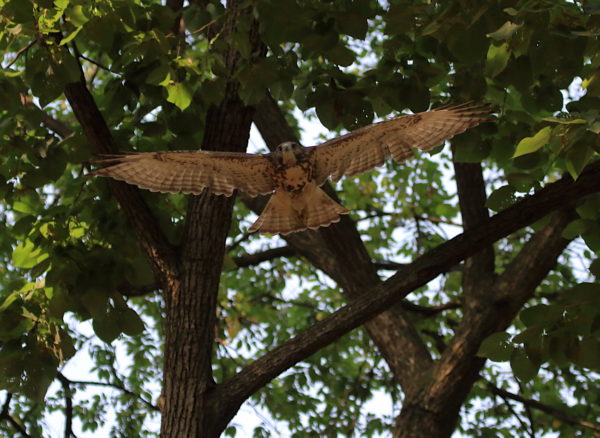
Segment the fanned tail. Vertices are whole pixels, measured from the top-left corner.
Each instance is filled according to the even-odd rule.
[[[322,226],[328,226],[340,220],[340,215],[349,213],[349,211],[329,197],[324,191],[313,183],[309,183],[299,195],[292,196],[291,194],[281,191],[276,191],[269,200],[261,215],[249,229],[250,232],[258,231],[263,234],[280,234],[284,235],[308,229],[316,229]]]
[[[319,227],[325,227],[340,221],[340,215],[347,214],[350,212],[331,198],[320,188],[313,184],[312,187],[307,187],[306,194],[306,205],[303,214],[305,226],[311,229],[315,229]]]
[[[299,231],[306,228],[302,222],[300,217],[294,209],[292,205],[290,196],[286,192],[276,191],[271,197],[259,217],[249,229],[249,232],[260,231],[261,234],[287,234],[295,231]]]

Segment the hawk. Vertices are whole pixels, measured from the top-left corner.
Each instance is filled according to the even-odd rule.
[[[107,155],[94,163],[106,166],[94,171],[94,175],[109,177],[156,192],[199,194],[208,188],[213,194],[229,196],[237,189],[251,196],[272,194],[266,206],[249,231],[283,235],[294,232],[328,226],[340,220],[340,216],[350,212],[325,193],[320,187],[330,178],[337,182],[343,175],[352,176],[382,165],[389,155],[397,162],[403,162],[413,156],[413,149],[429,150],[450,138],[487,120],[490,112],[485,105],[462,104],[453,106],[445,106],[424,112],[401,116],[366,126],[317,146],[304,147],[295,142],[283,142],[272,153],[262,154],[210,151],[172,151]]]

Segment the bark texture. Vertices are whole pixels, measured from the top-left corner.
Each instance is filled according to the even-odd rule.
[[[181,253],[181,288],[165,290],[166,311],[165,326],[165,357],[163,377],[163,406],[161,428],[161,437],[217,437],[223,429],[217,423],[218,407],[210,397],[215,385],[212,374],[212,364],[218,288],[225,250],[225,241],[229,231],[234,197],[215,196],[207,192],[190,198]],[[202,150],[226,150],[243,152],[247,146],[254,108],[245,106],[239,98],[237,82],[231,80],[228,84],[224,100],[217,106],[209,109],[206,119]],[[241,9],[239,0],[230,0],[228,4],[228,13],[221,33],[224,38],[233,31],[241,16],[249,16],[251,9]],[[237,67],[238,53],[230,50],[224,55],[228,72],[232,75]],[[254,43],[253,52],[261,52],[255,22],[251,31]]]

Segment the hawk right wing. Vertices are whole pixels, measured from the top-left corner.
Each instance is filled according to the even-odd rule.
[[[100,169],[96,170],[91,174],[109,177],[126,182],[151,191],[172,193],[199,194],[206,188],[216,195],[231,196],[235,189],[239,189],[253,197],[259,194],[268,194],[274,191],[275,187],[272,164],[267,156],[234,152],[192,151],[169,151],[167,152],[129,153],[106,155],[92,164],[105,165]]]
[[[487,105],[460,104],[462,105],[444,106],[429,111],[398,117],[366,126],[350,133],[328,141],[320,145],[307,148],[314,166],[313,171],[313,178],[319,187],[330,177],[336,182],[344,175],[353,176],[383,164],[386,158],[391,155],[396,162],[403,162],[413,156],[413,148],[427,151],[456,135],[487,120],[490,112]]]

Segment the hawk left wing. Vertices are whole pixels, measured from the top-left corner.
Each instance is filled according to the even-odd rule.
[[[110,177],[153,191],[174,193],[199,194],[207,187],[213,194],[231,196],[235,189],[239,189],[253,197],[259,194],[270,194],[275,188],[272,164],[267,156],[233,152],[193,151],[170,151],[166,152],[132,153],[110,155],[93,163],[106,165],[91,174]]]
[[[456,135],[489,119],[485,117],[490,113],[486,105],[461,104],[461,105],[440,107],[430,111],[402,116],[367,126],[317,146],[309,147],[310,160],[313,164],[313,177],[318,186],[323,185],[329,176],[336,182],[344,175],[351,176],[361,173],[383,164],[386,158],[391,155],[396,162],[403,162],[413,156],[412,148],[417,148],[424,151],[429,150]]]

